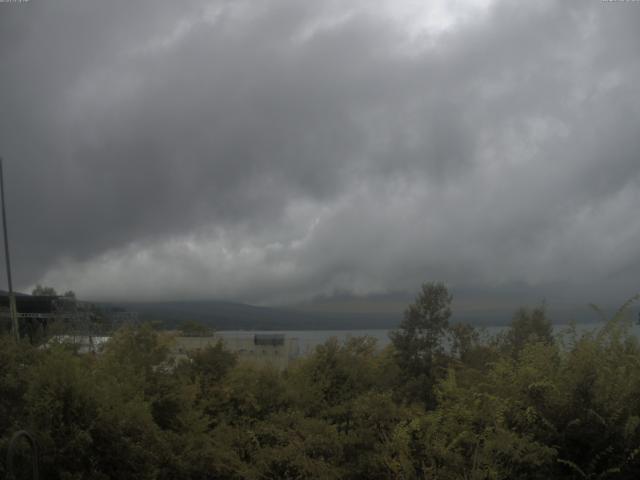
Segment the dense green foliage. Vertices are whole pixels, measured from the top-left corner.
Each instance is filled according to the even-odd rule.
[[[640,472],[640,345],[622,311],[598,330],[578,335],[575,327],[554,338],[543,308],[517,312],[510,328],[497,338],[487,338],[467,325],[447,325],[450,298],[445,289],[428,284],[405,317],[390,346],[380,352],[371,338],[354,338],[342,344],[332,339],[284,372],[241,362],[219,345],[195,353],[189,360],[176,363],[170,356],[171,337],[147,327],[120,330],[100,355],[81,355],[62,345],[47,349],[14,343],[10,337],[0,339],[0,447],[5,452],[10,434],[23,427],[35,433],[42,450],[42,479],[369,479],[636,479]]]

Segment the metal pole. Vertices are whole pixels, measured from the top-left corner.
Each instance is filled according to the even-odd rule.
[[[19,341],[19,334],[15,299],[15,295],[13,291],[10,258],[8,238],[7,227],[5,203],[3,172],[3,160],[0,156],[0,192],[2,211],[3,232],[4,238],[4,244],[6,265],[8,285],[10,314],[11,318],[13,331],[16,341]]]

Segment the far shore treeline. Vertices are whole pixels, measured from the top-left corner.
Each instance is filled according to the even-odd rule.
[[[146,324],[118,329],[99,355],[78,353],[72,346],[16,343],[10,335],[0,336],[0,456],[4,459],[12,433],[24,429],[33,434],[40,448],[40,478],[65,480],[148,479],[168,480],[243,479],[474,479],[640,479],[640,341],[632,332],[631,300],[591,332],[572,327],[555,334],[544,306],[516,310],[508,327],[495,336],[481,335],[472,325],[452,322],[452,296],[443,283],[426,283],[391,335],[391,343],[381,351],[370,337],[329,340],[282,372],[259,364],[241,362],[219,342],[178,361],[169,354],[173,336]],[[16,478],[29,478],[30,460],[27,448],[16,453]],[[5,461],[0,462],[0,478],[7,476]]]

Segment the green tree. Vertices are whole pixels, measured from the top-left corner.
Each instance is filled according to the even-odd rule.
[[[53,287],[46,286],[40,285],[42,284],[37,284],[35,288],[32,291],[32,295],[37,296],[56,296],[58,295],[56,291]]]
[[[180,325],[180,330],[183,336],[197,337],[201,337],[208,336],[212,334],[212,329],[209,327],[199,322],[192,320],[184,320]]]
[[[442,340],[449,326],[448,321],[451,315],[451,308],[452,296],[445,285],[440,282],[423,283],[421,291],[414,302],[405,310],[404,317],[398,330],[393,331],[390,336],[396,352],[396,359],[404,375],[405,386],[410,397],[416,400],[421,400],[432,406],[434,398],[432,392],[433,384],[435,380],[435,357],[442,353]]]
[[[517,310],[513,317],[510,325],[503,337],[504,348],[513,355],[517,356],[527,343],[534,342],[539,342],[547,344],[552,344],[554,340],[552,324],[546,313],[545,306],[542,305],[531,310],[523,307]]]
[[[237,359],[237,355],[225,349],[223,341],[219,340],[215,345],[209,345],[188,355],[189,361],[184,363],[181,367],[185,369],[192,375],[198,375],[203,388],[206,390],[206,386],[210,384],[220,382],[225,375],[236,365]]]

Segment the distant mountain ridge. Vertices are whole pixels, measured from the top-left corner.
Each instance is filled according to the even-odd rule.
[[[278,307],[264,307],[234,302],[201,300],[201,301],[127,302],[110,303],[105,305],[122,307],[139,313],[139,318],[143,321],[159,322],[168,329],[178,327],[183,321],[190,320],[198,322],[218,330],[313,330],[384,329],[395,328],[400,320],[399,316],[386,313],[319,312],[302,311],[294,308]]]
[[[288,306],[268,307],[229,301],[209,300],[138,302],[100,302],[101,305],[116,307],[138,312],[142,321],[157,322],[166,328],[176,328],[184,321],[195,321],[218,330],[341,330],[392,329],[398,327],[403,317],[404,308],[410,303],[396,302],[396,304],[368,302],[364,298],[355,303],[323,301]],[[463,322],[478,326],[504,326],[510,322],[517,307],[498,305],[471,308],[467,305],[457,307],[454,302],[451,323]],[[580,323],[588,323],[599,322],[598,318],[590,308],[584,306],[558,306],[548,308],[548,314],[553,323],[566,324],[572,319]],[[632,318],[638,318],[638,306],[631,309]],[[608,314],[612,314],[615,310],[607,309]]]
[[[396,311],[381,307],[377,312],[375,307],[365,311],[357,311],[347,308],[326,309],[321,306],[316,307],[311,305],[284,307],[267,307],[227,301],[196,300],[191,301],[131,302],[110,303],[109,306],[117,306],[139,313],[139,318],[145,322],[158,322],[166,328],[176,328],[184,321],[195,321],[218,330],[348,330],[371,329],[392,329],[398,327],[403,317],[403,308]],[[510,321],[513,310],[481,310],[483,311],[454,313],[451,322],[466,322],[476,325],[505,325]]]

